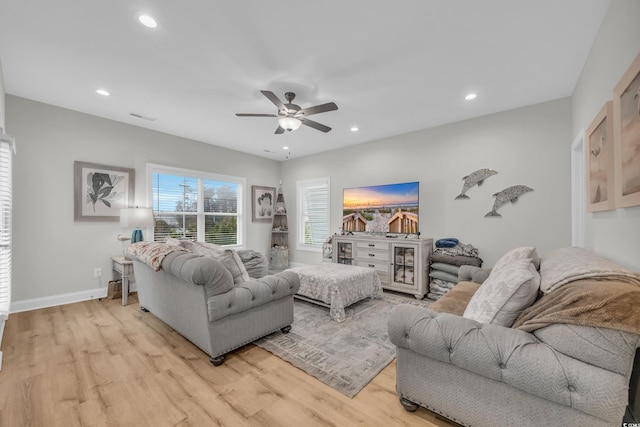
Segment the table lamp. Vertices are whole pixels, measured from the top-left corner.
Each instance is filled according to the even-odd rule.
[[[135,243],[143,240],[143,236],[141,228],[146,227],[153,227],[154,223],[153,212],[151,208],[144,208],[137,207],[133,208],[124,208],[120,210],[120,223],[122,227],[127,228],[133,227],[134,229],[131,236],[131,243]]]

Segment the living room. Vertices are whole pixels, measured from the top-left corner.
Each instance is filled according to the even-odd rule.
[[[135,204],[148,205],[148,163],[244,177],[247,184],[277,187],[280,181],[289,206],[289,223],[296,224],[296,181],[329,176],[331,184],[330,233],[337,233],[342,219],[342,190],[349,187],[412,181],[420,181],[420,229],[422,237],[457,237],[478,247],[487,267],[492,265],[510,248],[523,245],[536,246],[540,254],[581,241],[583,246],[634,271],[640,270],[640,238],[640,206],[581,215],[573,210],[572,146],[605,102],[612,98],[613,88],[640,50],[640,2],[636,0],[611,1],[573,91],[561,98],[402,134],[327,152],[280,160],[253,155],[20,97],[6,91],[0,68],[0,126],[17,140],[17,153],[14,160],[14,190],[12,311],[28,310],[102,297],[111,268],[110,257],[123,251],[116,235],[124,231],[115,223],[73,222],[73,162],[78,160],[136,169]],[[516,183],[535,189],[513,204],[506,205],[499,219],[483,217],[491,207],[494,193]],[[269,248],[270,224],[254,222],[245,215],[244,247],[266,252]],[[470,194],[472,200],[455,200],[466,174],[486,166],[500,172]],[[297,250],[292,246],[289,257],[292,264],[319,263],[321,253]],[[231,110],[226,123],[230,126],[239,122]],[[297,242],[297,231],[291,227],[290,242]],[[102,268],[103,277],[94,278],[94,268]],[[574,231],[575,223],[583,220],[583,230]],[[567,29],[582,23],[570,22]]]

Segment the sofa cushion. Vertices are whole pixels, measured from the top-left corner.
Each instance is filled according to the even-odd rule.
[[[464,313],[464,317],[484,323],[490,323],[510,327],[521,312],[535,301],[538,293],[540,282],[540,277],[530,258],[523,258],[509,263],[498,261],[485,281],[471,299]],[[518,254],[509,254],[514,257]]]

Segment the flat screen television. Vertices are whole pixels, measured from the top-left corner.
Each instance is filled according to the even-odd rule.
[[[343,194],[343,221],[342,228],[344,232],[419,234],[419,182],[402,183],[350,188],[345,188]]]

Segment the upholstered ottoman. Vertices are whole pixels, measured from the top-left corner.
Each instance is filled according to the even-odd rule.
[[[324,263],[315,265],[307,265],[290,269],[298,275],[300,280],[300,287],[295,297],[305,300],[330,308],[330,317],[338,322],[342,322],[346,319],[345,308],[354,303],[368,297],[377,298],[382,298],[382,286],[378,274],[371,268],[346,265],[335,263]]]

